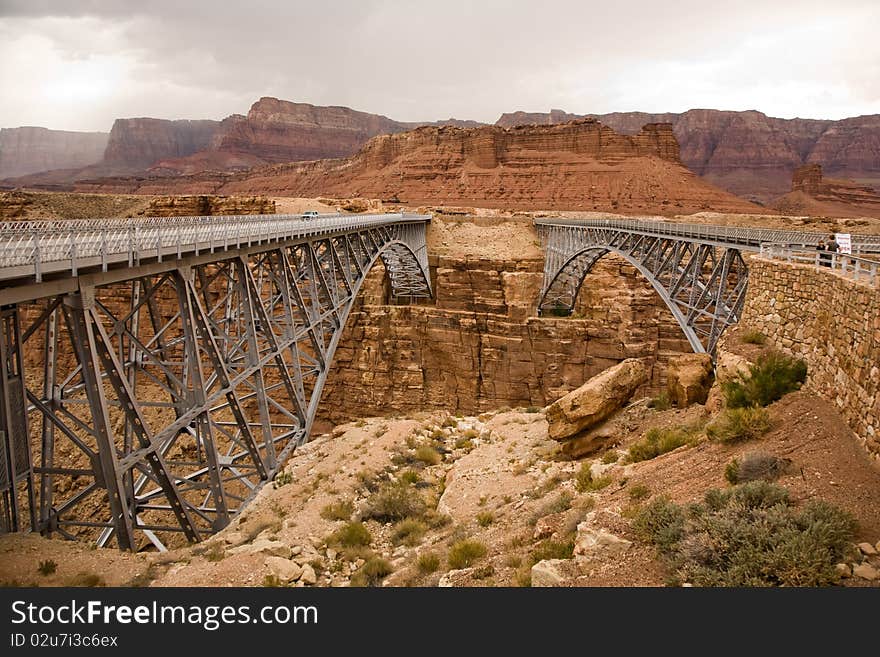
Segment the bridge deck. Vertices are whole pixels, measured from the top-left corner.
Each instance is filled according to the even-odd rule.
[[[575,228],[580,227],[619,230],[642,235],[672,237],[689,242],[736,248],[748,251],[760,251],[761,245],[770,243],[809,246],[814,246],[826,235],[821,232],[794,231],[705,224],[680,223],[649,219],[583,219],[548,218],[534,220],[537,226],[556,226],[566,228]],[[880,235],[852,234],[853,253],[880,253]]]
[[[145,258],[166,259],[241,249],[255,245],[323,237],[373,226],[429,221],[429,216],[396,213],[371,215],[327,215],[306,221],[299,215],[264,215],[173,217],[125,219],[26,221],[0,223],[0,280],[27,279],[39,283],[45,275],[59,273],[76,277],[83,270],[98,268],[104,271],[115,265],[133,266]]]

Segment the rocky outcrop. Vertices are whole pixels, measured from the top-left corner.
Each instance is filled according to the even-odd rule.
[[[145,215],[158,217],[173,216],[243,215],[260,214],[275,214],[275,202],[263,196],[223,196],[192,195],[188,196],[168,196],[151,199]]]
[[[695,403],[702,404],[706,402],[712,383],[713,366],[711,356],[705,353],[701,354],[683,354],[670,358],[667,368],[667,391],[670,401],[678,407],[683,408]]]
[[[399,133],[424,125],[468,127],[478,127],[480,123],[452,119],[425,124],[400,122],[378,115],[338,106],[319,106],[264,97],[252,105],[247,115],[234,114],[224,119],[205,150],[187,157],[161,160],[151,167],[151,173],[167,175],[189,174],[209,170],[233,170],[268,164],[352,156],[371,138],[378,135]]]
[[[783,212],[795,214],[805,214],[831,216],[859,216],[880,217],[880,194],[871,187],[846,180],[824,178],[822,166],[818,164],[808,164],[796,169],[793,175],[791,192],[775,200],[772,205]]]
[[[655,394],[665,386],[666,363],[672,355],[690,351],[689,344],[663,302],[632,267],[609,256],[596,263],[579,297],[575,318],[536,317],[536,305],[542,282],[542,263],[539,258],[518,260],[442,256],[431,261],[436,305],[391,306],[380,268],[373,270],[349,319],[333,362],[319,411],[320,420],[338,424],[358,417],[441,409],[473,414],[505,406],[543,407],[576,388],[595,375],[627,358],[641,358],[650,372],[650,379],[638,393]]]
[[[101,161],[108,141],[108,134],[103,132],[78,132],[55,130],[39,127],[0,128],[0,179],[25,175],[52,169],[65,169],[86,166]]]
[[[583,385],[555,402],[545,409],[549,436],[556,441],[564,441],[600,423],[608,418],[631,398],[633,394],[648,378],[648,372],[643,363],[635,359],[628,359],[592,378]]]
[[[584,117],[595,118],[619,132],[633,135],[647,122],[670,122],[680,146],[682,162],[691,170],[728,191],[766,202],[786,192],[794,169],[806,163],[819,163],[831,174],[867,181],[875,186],[880,185],[880,115],[863,116],[836,121],[826,120],[773,118],[756,111],[735,112],[706,109],[692,109],[680,114],[668,113],[619,112],[607,114],[572,115],[557,109],[547,113],[505,113],[496,124],[508,127],[525,124],[556,124]]]
[[[205,149],[209,146],[219,125],[218,121],[206,120],[167,120],[151,118],[116,119],[111,130],[104,157],[103,163],[108,166],[137,169],[145,168],[162,159],[183,157]]]
[[[531,126],[506,129],[493,126],[468,130],[450,127],[431,127],[398,134],[375,137],[353,158],[261,167],[246,173],[218,177],[209,175],[149,180],[101,181],[100,186],[80,185],[79,190],[172,193],[196,189],[206,193],[256,193],[300,196],[363,197],[395,199],[408,204],[474,205],[515,209],[571,209],[672,214],[712,210],[736,212],[755,212],[758,208],[705,183],[681,165],[677,145],[669,124],[647,124],[636,136],[622,135],[593,120],[583,120],[557,126]]]

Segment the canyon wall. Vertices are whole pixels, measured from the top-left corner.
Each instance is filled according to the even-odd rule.
[[[757,111],[738,112],[703,109],[693,109],[680,114],[670,113],[617,112],[608,114],[589,114],[581,116],[594,118],[620,132],[632,134],[647,122],[670,122],[681,149],[682,162],[691,170],[724,189],[748,198],[766,201],[787,192],[794,169],[806,163],[820,163],[828,174],[850,178],[875,186],[880,186],[880,114],[839,120],[787,119],[774,118]],[[507,127],[528,123],[547,124],[566,122],[580,117],[558,110],[547,113],[511,113],[502,115],[496,124]]]
[[[880,192],[869,186],[855,183],[847,180],[840,180],[824,177],[822,166],[818,164],[807,164],[796,169],[793,175],[791,192],[773,201],[772,206],[783,213],[817,215],[833,217],[853,216],[880,217]]]
[[[622,135],[596,121],[589,119],[559,125],[504,128],[494,126],[472,129],[425,127],[409,132],[374,137],[352,158],[263,166],[241,174],[210,173],[172,178],[100,180],[78,185],[78,190],[101,192],[263,194],[310,197],[368,197],[416,205],[444,204],[521,209],[556,209],[644,213],[677,214],[703,211],[754,212],[759,208],[705,182],[681,165],[678,146],[669,124],[647,124],[635,135]]]
[[[63,169],[81,167],[95,163],[101,160],[108,141],[108,134],[101,132],[79,132],[52,130],[40,127],[0,128],[0,179],[9,177],[20,176],[52,169]]]
[[[431,259],[437,301],[431,305],[390,306],[380,266],[375,268],[345,328],[319,410],[319,421],[338,423],[365,416],[446,409],[470,414],[505,406],[544,406],[584,383],[589,378],[626,358],[643,358],[652,372],[651,380],[638,394],[657,392],[665,386],[665,364],[671,355],[690,351],[688,343],[666,307],[647,282],[625,262],[609,255],[598,263],[586,280],[572,318],[539,318],[534,315],[542,278],[542,259],[500,259],[439,256]]]
[[[168,120],[149,118],[116,119],[113,125],[104,155],[103,164],[109,167],[144,169],[159,160],[186,156],[205,149],[209,146],[220,123],[210,120]]]
[[[807,387],[834,403],[842,416],[873,456],[880,458],[880,288],[852,281],[830,271],[809,266],[752,258],[750,262],[749,290],[741,321],[743,327],[757,329],[766,335],[773,346],[787,353],[804,359],[808,366]]]

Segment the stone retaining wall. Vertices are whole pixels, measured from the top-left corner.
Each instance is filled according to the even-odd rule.
[[[852,281],[830,271],[809,266],[761,259],[756,257],[749,262],[749,291],[740,325],[763,332],[772,344],[784,352],[803,358],[808,364],[807,387],[834,403],[871,455],[880,459],[880,288]]]

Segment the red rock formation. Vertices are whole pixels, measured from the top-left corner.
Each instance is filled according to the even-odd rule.
[[[807,162],[820,163],[829,173],[853,178],[880,186],[880,116],[876,115],[852,118],[839,121],[773,118],[756,111],[737,112],[695,109],[679,114],[653,114],[630,112],[584,116],[596,118],[619,132],[633,135],[645,122],[671,122],[680,145],[682,162],[691,170],[723,188],[740,195],[765,201],[786,192],[794,169]],[[526,123],[542,124],[563,122],[575,117],[558,109],[545,114],[512,113],[503,115],[496,124],[508,126]]]
[[[207,148],[217,130],[219,122],[209,120],[182,120],[174,121],[150,118],[116,119],[111,130],[104,158],[104,165],[131,168],[145,168],[162,159],[187,156]]]
[[[81,167],[101,161],[108,139],[108,134],[101,132],[77,132],[54,130],[41,127],[0,128],[0,179],[55,169]]]
[[[774,207],[787,213],[832,216],[857,216],[880,217],[880,194],[872,188],[846,180],[824,179],[822,166],[818,164],[809,164],[798,168],[793,174],[791,192],[773,202]]]
[[[705,183],[681,165],[678,147],[669,124],[647,124],[637,136],[622,135],[590,118],[562,125],[503,128],[492,126],[469,130],[449,127],[430,127],[393,135],[374,137],[355,157],[266,167],[235,175],[208,174],[171,179],[100,181],[78,187],[83,190],[152,193],[196,192],[203,193],[257,193],[299,196],[364,197],[396,199],[413,204],[471,205],[520,209],[573,209],[670,214],[711,209],[742,212],[756,211],[756,207]]]

